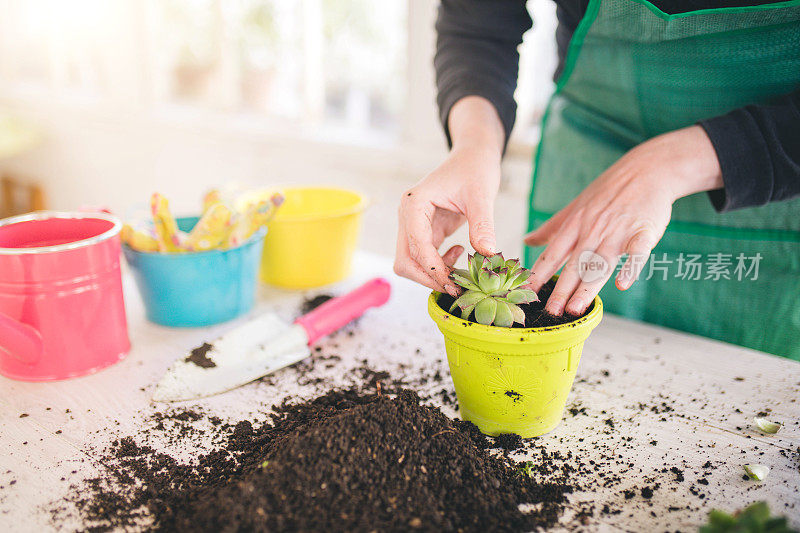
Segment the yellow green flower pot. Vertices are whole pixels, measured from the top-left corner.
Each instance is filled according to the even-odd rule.
[[[428,299],[428,312],[444,336],[447,355],[462,418],[472,422],[485,434],[495,436],[502,433],[515,433],[525,438],[539,436],[552,430],[559,424],[581,355],[584,342],[602,318],[602,303],[599,297],[595,299],[593,308],[587,315],[573,322],[556,326],[526,329],[486,326],[464,320],[447,312],[437,304],[439,293],[433,292]]]

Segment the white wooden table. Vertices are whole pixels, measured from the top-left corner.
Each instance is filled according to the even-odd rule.
[[[711,508],[736,509],[758,500],[767,500],[774,511],[789,516],[794,527],[800,527],[800,363],[666,329],[607,316],[587,341],[568,406],[586,411],[573,417],[570,413],[555,431],[533,442],[549,450],[572,451],[585,461],[594,460],[617,481],[603,487],[605,477],[579,480],[584,486],[597,482],[593,489],[570,495],[571,504],[564,517],[565,529],[575,525],[574,513],[586,501],[599,509],[607,502],[618,514],[594,513],[585,530],[686,531],[704,522]],[[152,422],[148,417],[164,406],[149,403],[154,386],[172,360],[245,319],[205,329],[171,329],[147,323],[135,287],[126,279],[128,317],[133,348],[125,361],[91,376],[55,383],[29,383],[0,379],[0,531],[80,530],[81,519],[66,506],[54,519],[49,512],[70,492],[70,485],[100,472],[99,451],[118,436],[135,434]],[[365,357],[373,368],[391,370],[403,362],[424,373],[441,369],[447,377],[442,338],[425,311],[427,290],[392,275],[389,259],[360,253],[352,278],[323,292],[339,292],[377,274],[391,279],[394,294],[387,305],[364,316],[350,335],[340,334],[321,342],[323,353],[338,353],[343,359],[327,371],[331,379],[345,379],[357,360]],[[263,418],[270,405],[288,395],[312,394],[313,385],[298,386],[299,370],[287,369],[277,375],[273,385],[261,381],[220,396],[188,404],[225,419]],[[272,308],[288,320],[295,318],[304,295],[262,288],[255,313]],[[764,410],[786,426],[776,435],[762,435],[753,426],[753,416]],[[764,463],[772,469],[763,483],[742,480],[743,463]],[[638,493],[625,500],[624,490],[654,483],[662,485],[648,501]],[[683,471],[684,482],[674,482],[676,474],[665,470],[674,466]],[[448,379],[434,386],[453,390]],[[171,452],[188,456],[192,452],[184,447]],[[456,412],[445,406],[444,411],[454,417]],[[708,485],[697,484],[699,478],[707,479]],[[699,489],[704,499],[691,492]]]

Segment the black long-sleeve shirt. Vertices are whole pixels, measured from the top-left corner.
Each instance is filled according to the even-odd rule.
[[[436,26],[438,37],[435,61],[440,116],[449,142],[447,120],[451,107],[464,96],[479,95],[489,100],[496,108],[508,137],[515,121],[516,105],[513,96],[517,81],[519,55],[517,49],[523,34],[533,25],[523,0],[441,0]],[[707,133],[716,151],[722,171],[724,189],[708,193],[713,205],[719,211],[756,206],[800,196],[800,85],[796,91],[765,104],[748,106],[699,122]],[[569,42],[578,24],[586,12],[589,0],[556,0],[558,23],[556,37],[559,60],[554,79],[560,75]],[[741,6],[769,3],[776,0],[654,0],[655,5],[664,12],[672,14],[710,8]]]

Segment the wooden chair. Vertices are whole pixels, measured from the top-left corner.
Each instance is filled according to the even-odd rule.
[[[37,185],[33,185],[21,182],[21,181],[10,176],[6,175],[0,179],[0,218],[46,209],[46,202],[43,189]]]

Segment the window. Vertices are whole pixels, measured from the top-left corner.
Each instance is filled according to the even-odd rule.
[[[336,138],[403,146],[413,134],[442,139],[437,126],[432,68],[435,4],[427,0],[70,0],[0,0],[0,99],[37,98],[49,105],[78,103],[114,114],[124,110],[143,117],[165,113],[176,120],[211,121],[216,125],[235,122],[267,124],[284,136],[296,132],[335,132]],[[513,143],[529,145],[535,142],[535,131],[552,84],[550,80],[555,61],[554,41],[555,11],[552,0],[533,0],[528,4],[536,24],[523,43],[518,95],[519,115]]]
[[[513,142],[530,146],[538,142],[538,127],[548,100],[555,86],[551,79],[557,63],[557,54],[555,38],[556,16],[556,6],[553,0],[529,0],[527,6],[534,23],[533,29],[526,33],[520,49],[520,66],[517,90],[515,96],[518,104],[517,121],[515,128]]]
[[[326,125],[353,131],[375,131],[390,135],[399,134],[404,103],[406,47],[406,2],[401,0],[212,0],[169,0],[153,4],[150,16],[156,53],[157,99],[159,103],[182,105],[289,120],[310,125]]]

